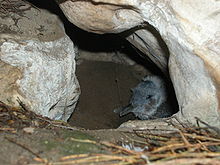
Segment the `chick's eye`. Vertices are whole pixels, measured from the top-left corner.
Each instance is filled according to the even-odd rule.
[[[153,95],[148,95],[147,94],[146,99],[150,99],[152,96]]]

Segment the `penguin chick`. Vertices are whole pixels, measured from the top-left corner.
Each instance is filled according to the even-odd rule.
[[[163,80],[157,76],[148,76],[144,78],[143,78],[141,82],[134,88],[132,90],[132,96],[129,102],[129,105],[123,108],[114,110],[115,113],[119,113],[119,116],[123,116],[129,114],[127,113],[132,113],[137,117],[142,120],[147,120],[151,119],[168,117],[172,115],[169,105],[166,103],[167,99],[167,94],[165,84]]]

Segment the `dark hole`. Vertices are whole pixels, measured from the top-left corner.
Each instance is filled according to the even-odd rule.
[[[123,117],[119,117],[119,115],[113,112],[113,110],[127,105],[131,96],[131,92],[130,89],[136,86],[140,82],[142,77],[148,73],[163,76],[160,70],[143,54],[133,47],[123,38],[116,34],[108,34],[100,35],[87,32],[80,29],[69,22],[64,15],[57,4],[52,0],[44,1],[46,0],[27,0],[37,7],[46,9],[59,16],[63,23],[67,34],[77,46],[80,50],[84,50],[95,53],[104,52],[119,52],[127,55],[138,64],[145,67],[146,70],[137,69],[133,66],[111,62],[107,62],[88,60],[84,60],[79,66],[78,64],[76,74],[80,84],[82,93],[78,104],[72,116],[68,121],[70,125],[81,127],[88,129],[103,129],[116,128],[125,121],[136,119],[133,114],[129,114]],[[173,114],[178,111],[178,107],[174,91],[172,85],[168,79],[167,84],[173,108]]]

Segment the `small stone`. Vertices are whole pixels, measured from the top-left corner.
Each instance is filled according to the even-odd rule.
[[[23,130],[25,133],[32,134],[34,133],[35,128],[31,127],[27,127],[23,128]]]

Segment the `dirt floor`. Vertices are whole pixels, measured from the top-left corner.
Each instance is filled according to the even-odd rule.
[[[1,132],[0,137],[0,153],[0,165],[22,165],[35,163],[39,164],[41,163],[46,165],[46,162],[42,162],[43,159],[52,162],[60,161],[60,158],[64,156],[78,154],[92,154],[102,153],[109,154],[111,153],[102,146],[98,144],[98,141],[105,139],[105,141],[113,142],[117,144],[125,143],[129,141],[129,137],[135,140],[134,136],[141,139],[134,135],[126,135],[126,133],[121,133],[115,130],[103,130],[90,132],[77,130],[69,130],[58,128],[49,129],[41,128],[42,129],[36,128],[29,132],[24,129],[14,132]],[[90,141],[97,141],[97,145],[89,142],[83,142],[83,140]]]
[[[148,164],[155,165],[174,165],[178,164],[191,165],[215,165],[220,164],[220,134],[203,128],[194,127],[192,128],[176,128],[176,130],[163,134],[161,132],[163,128],[158,128],[159,134],[152,133],[149,128],[144,130],[127,130],[115,129],[93,130],[84,130],[71,127],[66,123],[59,121],[53,121],[35,114],[27,109],[22,108],[18,109],[6,106],[0,102],[0,154],[0,165],[87,165],[100,165],[104,164],[113,165],[119,164],[140,165]],[[155,132],[155,127],[151,130]]]
[[[127,105],[130,97],[131,93],[130,89],[136,86],[144,75],[142,71],[135,70],[133,66],[118,64],[110,62],[92,61],[88,61],[84,60],[81,64],[77,66],[77,70],[76,74],[78,78],[81,88],[82,93],[81,93],[79,102],[77,107],[75,111],[69,121],[69,125],[81,127],[89,129],[104,129],[117,128],[121,124],[126,121],[131,120],[136,118],[131,114],[121,118],[112,111],[115,109]]]
[[[66,123],[61,121],[53,121],[47,118],[37,115],[23,107],[22,103],[20,108],[9,107],[0,101],[0,160],[0,165],[16,165],[35,164],[39,164],[48,165],[48,162],[53,162],[62,161],[59,159],[64,156],[78,154],[82,154],[78,157],[88,154],[112,154],[110,147],[109,150],[98,142],[104,140],[109,142],[113,142],[116,144],[122,144],[122,141],[126,143],[129,138],[137,137],[137,139],[142,139],[134,135],[130,135],[125,132],[124,133],[120,131],[107,129],[105,130],[93,131],[80,129],[75,127],[72,127]],[[72,164],[79,164],[77,163],[69,163]]]

